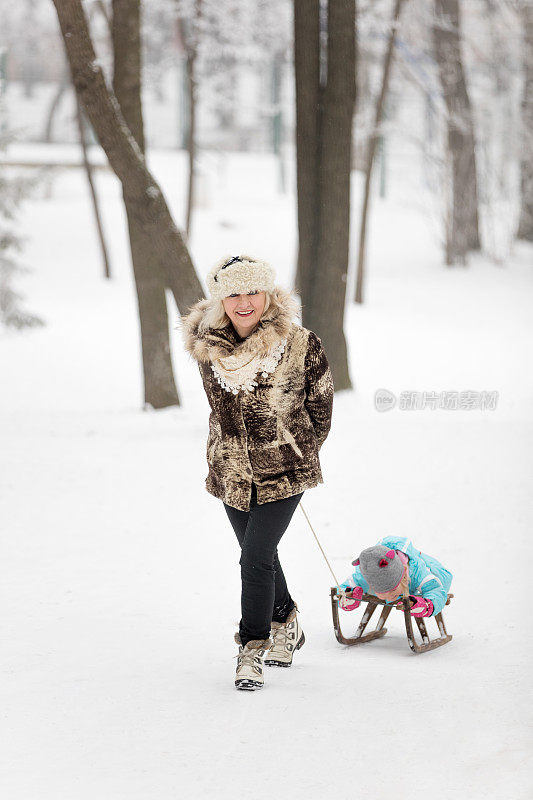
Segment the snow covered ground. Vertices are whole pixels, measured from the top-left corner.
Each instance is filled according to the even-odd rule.
[[[239,693],[233,688],[233,633],[239,617],[238,547],[221,503],[204,491],[207,406],[196,365],[184,354],[172,305],[173,348],[182,406],[160,412],[142,412],[138,328],[119,187],[110,172],[98,172],[114,274],[112,282],[103,281],[83,173],[67,168],[25,207],[22,226],[28,238],[24,259],[33,269],[21,285],[30,309],[47,319],[45,329],[0,335],[2,387],[0,400],[2,490],[1,667],[2,797],[8,800],[168,800],[177,797],[321,798],[334,797],[522,800],[531,797],[531,630],[527,588],[531,573],[533,401],[531,300],[533,250],[521,245],[501,267],[477,256],[467,270],[443,268],[437,227],[413,170],[399,172],[385,200],[375,200],[370,232],[367,304],[347,309],[346,328],[355,391],[336,394],[332,431],[321,452],[325,484],[304,494],[303,504],[341,581],[360,550],[388,533],[404,534],[453,570],[455,600],[444,616],[454,641],[438,651],[415,657],[408,648],[400,614],[392,613],[386,638],[359,648],[344,648],[335,641],[328,606],[331,578],[299,508],[279,549],[308,641],[290,670],[268,670],[263,692]],[[250,251],[273,261],[283,286],[291,283],[295,251],[295,209],[292,194],[277,193],[277,165],[268,157],[211,155],[203,158],[205,197],[194,218],[192,254],[202,276],[221,253]],[[498,391],[496,410],[374,410],[374,392],[381,387],[393,391]],[[179,221],[183,214],[183,155],[154,151],[150,160]],[[356,614],[342,614],[346,631],[354,626]]]

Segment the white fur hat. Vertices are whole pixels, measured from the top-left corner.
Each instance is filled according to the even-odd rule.
[[[275,272],[269,263],[244,254],[239,256],[226,256],[215,264],[206,277],[207,287],[212,298],[222,299],[232,294],[245,294],[252,291],[263,291],[272,292],[275,287]]]

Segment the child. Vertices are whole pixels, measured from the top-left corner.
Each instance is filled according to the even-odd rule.
[[[389,536],[380,540],[377,545],[363,550],[358,559],[351,563],[356,567],[354,573],[338,588],[342,589],[339,605],[349,612],[359,606],[364,592],[391,603],[401,601],[402,597],[409,597],[412,617],[427,617],[436,615],[444,608],[453,576],[438,560],[415,549],[410,540],[404,537]],[[352,597],[346,597],[345,592],[352,590]]]

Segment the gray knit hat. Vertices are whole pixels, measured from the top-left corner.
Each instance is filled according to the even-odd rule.
[[[395,588],[402,579],[404,568],[404,564],[394,549],[382,545],[376,545],[362,551],[359,557],[352,564],[360,567],[361,572],[373,592],[384,593],[388,592]]]
[[[215,264],[206,277],[207,286],[211,297],[220,300],[232,294],[246,294],[252,291],[260,291],[273,292],[275,287],[275,274],[271,265],[266,262],[245,254],[237,256],[226,256]]]

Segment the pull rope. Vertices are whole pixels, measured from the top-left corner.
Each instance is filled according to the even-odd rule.
[[[337,587],[340,585],[321,544],[318,538],[306,512],[300,500],[299,505],[310,527],[314,537],[330,571],[332,575],[335,582],[335,586]]]

